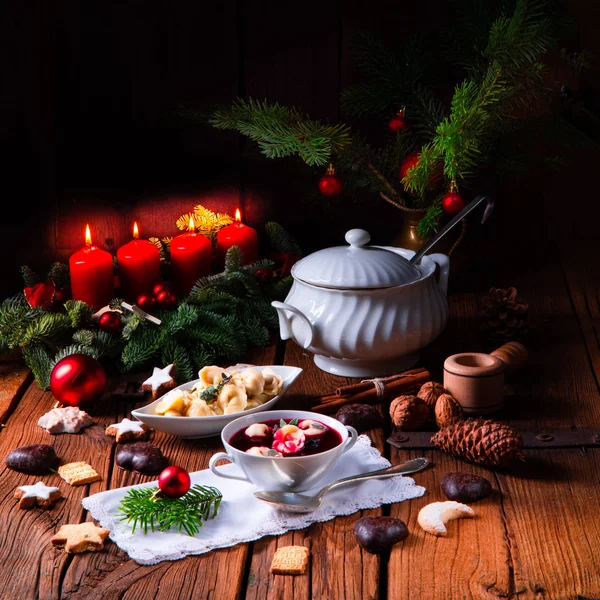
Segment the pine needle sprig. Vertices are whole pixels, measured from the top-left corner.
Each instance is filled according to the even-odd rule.
[[[157,487],[131,489],[119,504],[119,512],[124,516],[120,519],[132,525],[132,534],[138,528],[146,534],[150,531],[166,531],[175,528],[179,534],[183,531],[192,537],[197,534],[204,521],[216,518],[223,494],[216,488],[211,486],[194,485],[183,497],[175,499],[160,496]]]

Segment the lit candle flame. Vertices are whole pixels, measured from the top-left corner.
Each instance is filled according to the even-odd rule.
[[[139,237],[139,230],[137,222],[134,222],[133,229],[133,237],[134,239],[138,239]]]
[[[86,245],[90,246],[92,243],[91,235],[90,231],[89,224],[86,224],[85,238],[86,244]]]
[[[193,216],[190,216],[188,227],[188,231],[190,232],[194,232],[195,230],[195,225],[194,221]]]
[[[241,222],[241,215],[240,210],[241,209],[237,208],[235,214],[235,221],[237,222]]]

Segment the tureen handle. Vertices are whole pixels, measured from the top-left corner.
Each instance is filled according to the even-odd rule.
[[[448,256],[440,253],[436,253],[434,254],[428,255],[430,259],[434,261],[440,268],[439,280],[438,285],[443,295],[447,296],[448,281],[449,273],[449,264],[450,264]]]
[[[300,310],[289,304],[274,300],[271,304],[278,312],[280,327],[280,335],[282,340],[293,339],[306,350],[312,343],[314,330],[310,321]],[[294,333],[292,326],[293,320],[285,312],[289,312],[298,317],[306,326],[302,328],[306,330],[303,339],[299,339]]]

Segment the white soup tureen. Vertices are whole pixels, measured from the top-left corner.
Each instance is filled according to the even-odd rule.
[[[414,253],[401,248],[366,246],[370,239],[369,233],[358,228],[347,232],[345,238],[349,245],[320,250],[300,260],[291,268],[294,282],[285,302],[272,302],[278,313],[282,339],[292,339],[315,354],[315,363],[323,370],[338,375],[356,377],[379,376],[403,371],[413,366],[418,361],[418,351],[429,344],[440,334],[447,320],[447,291],[449,260],[443,253],[423,256],[418,265],[411,264],[409,260]],[[440,267],[439,282],[435,275],[436,265]]]

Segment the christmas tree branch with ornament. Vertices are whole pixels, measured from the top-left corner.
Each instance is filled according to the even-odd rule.
[[[267,158],[298,156],[310,167],[329,166],[319,181],[319,190],[323,196],[333,196],[359,188],[367,188],[379,193],[384,200],[400,209],[427,209],[418,231],[424,236],[436,229],[441,218],[458,213],[466,205],[460,188],[468,187],[477,170],[484,167],[496,169],[510,167],[501,147],[515,132],[517,123],[536,123],[534,102],[540,95],[558,91],[559,86],[546,83],[545,68],[541,60],[555,42],[555,24],[552,18],[552,4],[543,0],[516,0],[510,9],[504,3],[497,13],[484,0],[456,3],[462,8],[451,31],[442,36],[440,54],[466,71],[467,77],[455,86],[449,107],[437,98],[427,77],[431,75],[430,42],[417,37],[409,39],[400,55],[391,51],[371,34],[360,34],[353,47],[359,66],[367,77],[366,81],[343,90],[341,98],[343,111],[358,117],[377,115],[388,119],[388,126],[393,135],[385,145],[376,148],[348,126],[313,120],[296,109],[265,101],[239,99],[231,106],[215,110],[209,120],[214,127],[238,131],[257,143]],[[549,125],[538,123],[543,131]]]

